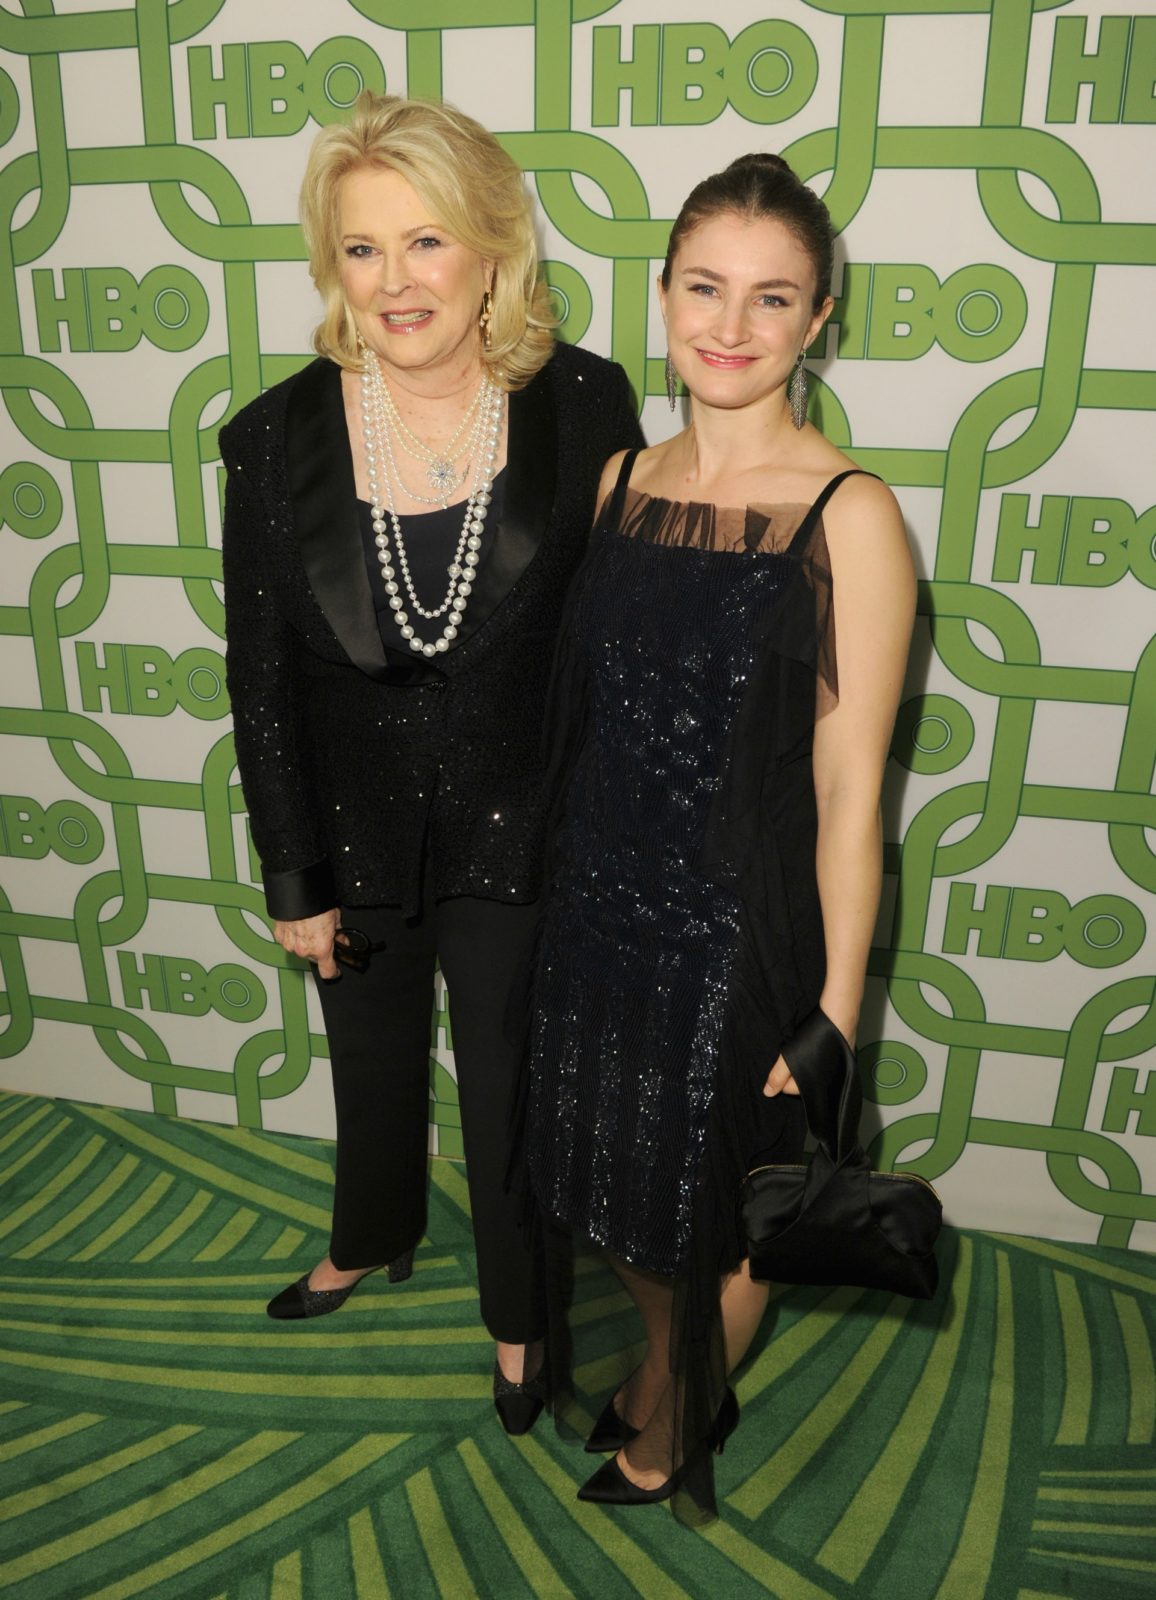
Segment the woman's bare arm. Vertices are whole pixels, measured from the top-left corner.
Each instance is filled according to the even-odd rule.
[[[880,803],[883,775],[904,677],[915,607],[915,575],[901,515],[892,493],[876,480],[857,477],[842,487],[824,517],[833,579],[839,702],[815,727],[813,766],[818,818],[816,867],[824,927],[827,973],[820,1000],[821,1008],[853,1044],[881,887],[882,851]],[[798,1092],[781,1056],[768,1077],[765,1093]]]

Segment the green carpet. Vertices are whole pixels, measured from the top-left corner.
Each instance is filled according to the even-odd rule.
[[[664,1507],[608,1513],[577,1504],[573,1492],[593,1462],[543,1423],[518,1443],[500,1433],[489,1398],[490,1347],[479,1322],[464,1178],[456,1163],[433,1161],[429,1233],[412,1280],[398,1288],[371,1277],[339,1314],[310,1325],[274,1325],[263,1316],[263,1301],[325,1249],[332,1154],[329,1144],[0,1093],[0,1585],[6,1600],[347,1600],[554,1596],[579,1600],[897,1597],[901,1600],[1135,1600],[1156,1590],[1156,1262],[1141,1254],[958,1231],[944,1237],[944,1290],[922,1306],[853,1290],[784,1290],[738,1386],[744,1419],[718,1468],[723,1518],[702,1534],[680,1528]],[[592,1415],[638,1330],[613,1282],[593,1260],[578,1277],[585,1364],[577,1375]]]

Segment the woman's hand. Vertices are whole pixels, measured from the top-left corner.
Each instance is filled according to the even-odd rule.
[[[773,1097],[781,1093],[799,1096],[800,1091],[784,1058],[780,1056],[769,1074],[763,1089],[764,1096]]]
[[[340,912],[337,907],[313,917],[291,921],[275,921],[273,931],[275,939],[287,953],[304,958],[316,964],[321,978],[330,979],[338,975],[339,970],[332,953],[335,937],[341,926]]]

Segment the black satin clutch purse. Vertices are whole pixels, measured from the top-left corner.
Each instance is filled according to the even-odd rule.
[[[942,1204],[929,1182],[913,1174],[873,1171],[857,1135],[863,1100],[854,1053],[830,1019],[816,1007],[781,1051],[799,1088],[809,1128],[818,1145],[809,1165],[769,1165],[751,1171],[742,1188],[742,1216],[748,1242],[751,1277],[800,1284],[861,1286],[919,1298],[932,1298],[939,1279],[934,1247],[942,1222]]]

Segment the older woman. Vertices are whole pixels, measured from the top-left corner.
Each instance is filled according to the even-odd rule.
[[[237,757],[277,942],[315,965],[330,1050],[339,1139],[330,1254],[269,1304],[274,1318],[314,1316],[337,1310],[365,1273],[387,1265],[391,1282],[407,1277],[425,1223],[429,1048],[435,961],[448,985],[483,1319],[497,1343],[494,1398],[507,1431],[524,1432],[541,1408],[539,1287],[514,1200],[505,1193],[507,1097],[516,1062],[503,1025],[508,993],[534,927],[543,827],[539,749],[545,690],[564,594],[585,547],[601,465],[610,453],[641,438],[622,370],[584,351],[555,344],[522,176],[494,138],[473,120],[445,105],[363,94],[347,123],[322,130],[310,155],[300,202],[312,276],[325,305],[313,363],[246,406],[220,434],[228,481],[224,539],[229,686],[234,708]]]

